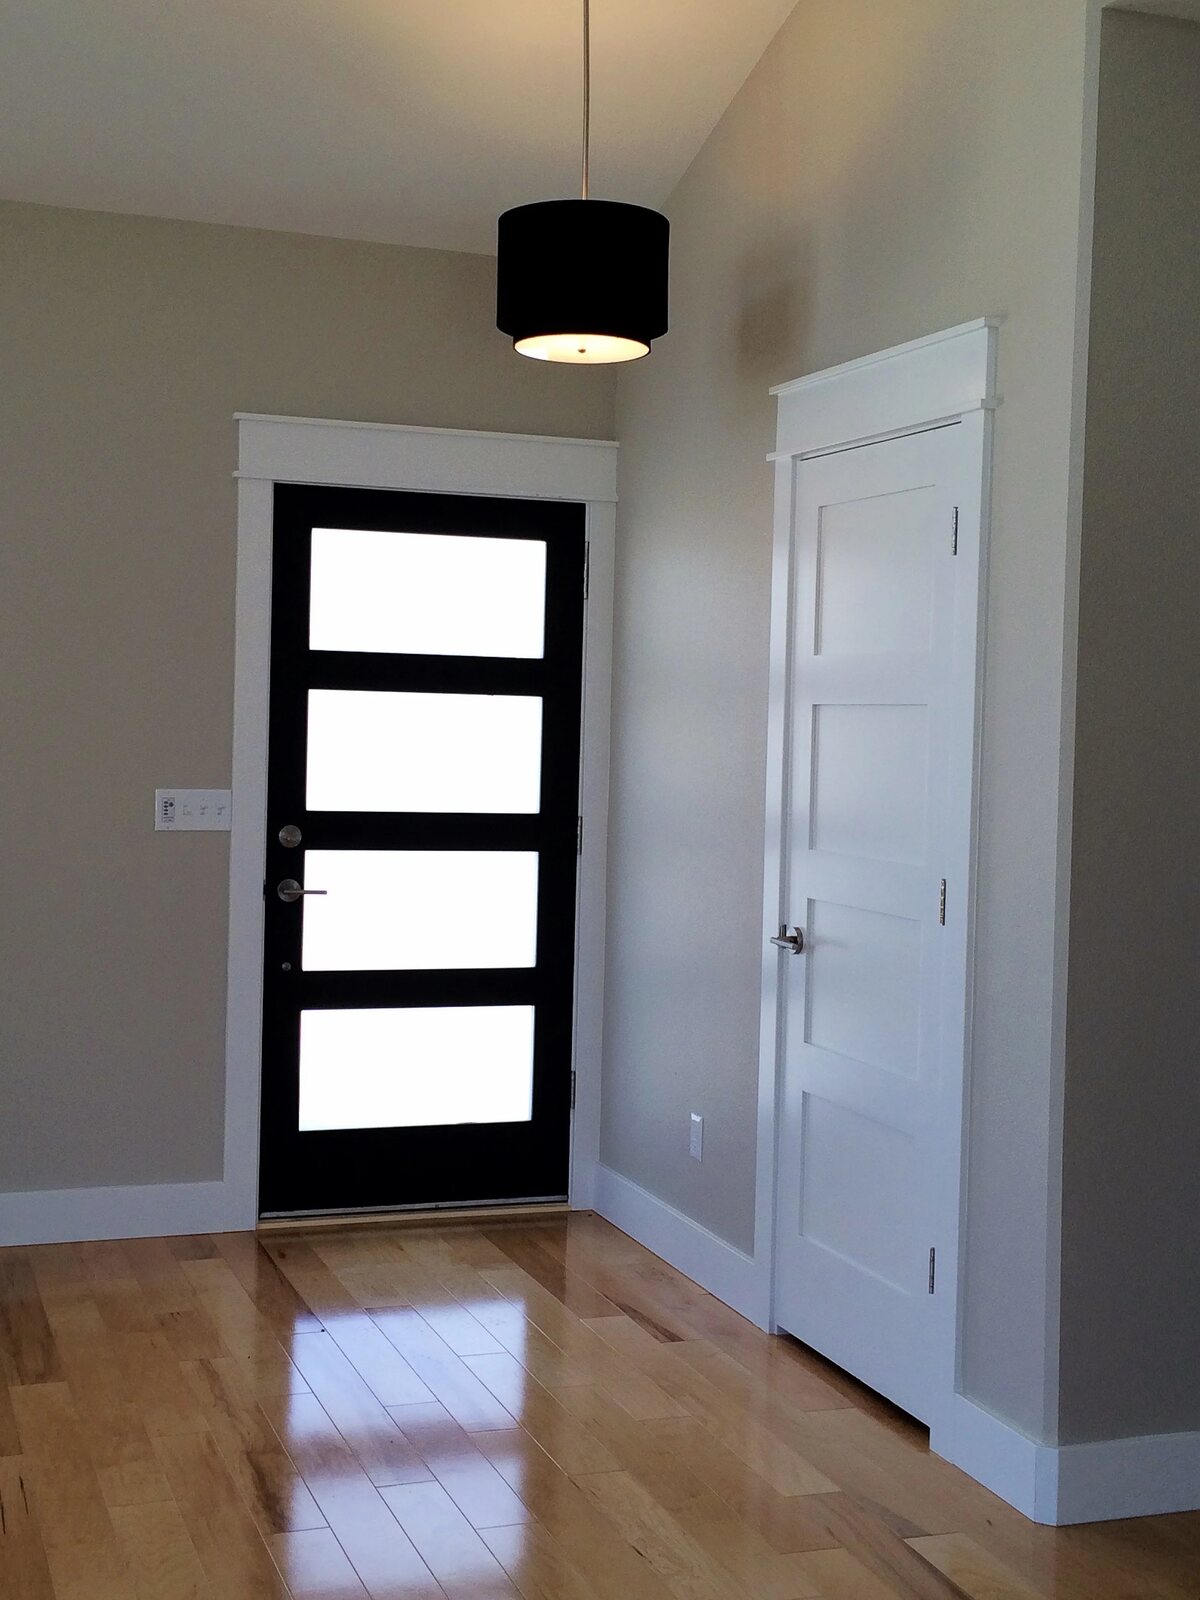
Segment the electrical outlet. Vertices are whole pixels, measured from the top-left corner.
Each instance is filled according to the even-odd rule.
[[[231,791],[207,789],[157,789],[155,793],[155,831],[228,831],[231,826]]]
[[[689,1152],[692,1158],[701,1161],[703,1157],[703,1138],[704,1120],[702,1116],[692,1112],[690,1119]]]

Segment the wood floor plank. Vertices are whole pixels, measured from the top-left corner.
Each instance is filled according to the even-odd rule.
[[[179,1360],[186,1361],[221,1359],[229,1353],[216,1325],[199,1304],[174,1308],[156,1313],[157,1329],[165,1334]]]
[[[409,1539],[316,1398],[316,1395],[279,1397],[264,1402],[273,1423],[331,1529],[372,1600],[444,1600],[443,1593]]]
[[[427,1466],[476,1530],[528,1521],[531,1514],[501,1475],[479,1449],[472,1435],[465,1432],[443,1407],[437,1404],[392,1409],[390,1414]]]
[[[703,1301],[688,1308],[685,1314],[689,1326],[702,1338],[738,1363],[770,1392],[779,1394],[788,1404],[803,1410],[835,1409],[853,1404],[844,1392],[813,1369],[814,1364],[806,1360],[801,1347],[786,1339],[767,1335],[712,1296],[706,1296]]]
[[[544,1389],[514,1358],[505,1355],[468,1358],[468,1363],[492,1389],[509,1413],[520,1418],[520,1424],[567,1474],[613,1471],[619,1464],[600,1439],[565,1406],[561,1398]]]
[[[95,1470],[106,1504],[110,1507],[159,1502],[170,1499],[170,1491],[155,1456],[142,1414],[131,1398],[125,1370],[115,1350],[113,1338],[106,1334],[89,1334],[73,1329],[57,1334],[62,1364],[86,1449]]]
[[[524,1229],[485,1229],[485,1236],[566,1306],[582,1317],[596,1317],[615,1312],[617,1307],[592,1284],[570,1272]]]
[[[588,1580],[599,1600],[667,1600],[674,1592],[638,1551],[623,1540],[614,1524],[523,1429],[514,1434],[510,1432],[481,1434],[477,1437],[481,1448],[563,1550],[570,1553],[571,1562]]]
[[[722,1568],[715,1566],[672,1517],[622,1471],[576,1479],[579,1486],[609,1519],[625,1542],[636,1551],[682,1600],[742,1600],[742,1587]]]
[[[83,1430],[66,1383],[44,1383],[13,1388],[13,1401],[25,1454],[25,1483],[30,1486],[56,1600],[129,1600],[133,1581],[123,1552],[118,1546],[96,1473],[90,1459]]]
[[[134,1576],[138,1600],[219,1600],[208,1581],[178,1506],[173,1499],[163,1502],[124,1506],[110,1510],[116,1536]]]
[[[516,1426],[515,1421],[492,1392],[461,1358],[457,1357],[426,1322],[411,1307],[376,1311],[374,1322],[428,1389],[424,1399],[437,1398],[467,1432]]]
[[[328,1317],[340,1313],[351,1314],[361,1310],[355,1298],[312,1246],[298,1239],[275,1237],[264,1238],[262,1246],[283,1277],[308,1309],[323,1324]]]
[[[159,1237],[124,1241],[124,1252],[133,1275],[152,1309],[159,1313],[182,1310],[194,1306],[196,1301],[194,1288],[167,1240]]]
[[[172,1237],[169,1241],[169,1249],[180,1262],[207,1260],[214,1259],[218,1254],[213,1237],[209,1235],[181,1236]]]
[[[394,1340],[381,1330],[389,1317],[417,1317],[406,1307],[398,1312],[383,1311],[378,1322],[362,1311],[326,1316],[326,1337],[331,1338],[355,1368],[383,1406],[428,1403],[434,1395]]]
[[[295,1600],[366,1600],[366,1592],[349,1559],[332,1532],[328,1528],[277,1534],[268,1541],[272,1555]]]
[[[517,1591],[501,1565],[441,1485],[434,1483],[389,1487],[380,1493],[449,1600],[515,1600]]]
[[[0,1251],[0,1381],[10,1384],[33,1384],[55,1382],[61,1380],[61,1369],[53,1334],[40,1297],[32,1265],[23,1251]]]
[[[0,1378],[0,1460],[17,1456],[22,1452],[15,1414],[13,1410],[9,1386],[4,1380]]]
[[[22,1457],[0,1457],[0,1594],[8,1600],[55,1600],[52,1581],[34,1503],[34,1490],[28,1464]]]
[[[914,1600],[968,1600],[961,1588],[933,1564],[929,1563],[916,1547],[904,1542],[879,1515],[839,1494],[819,1498],[831,1532],[842,1546],[865,1568],[898,1593]]]
[[[576,1567],[565,1549],[540,1523],[534,1521],[519,1525],[492,1528],[481,1531],[481,1536],[526,1600],[594,1600],[597,1591],[587,1576]]]
[[[155,1439],[155,1449],[204,1572],[218,1600],[288,1600],[287,1589],[251,1515],[225,1467],[213,1438],[206,1433],[164,1435]]]
[[[289,1334],[320,1330],[322,1321],[306,1304],[255,1235],[230,1233],[216,1236],[217,1249],[259,1312],[272,1326]]]
[[[111,1336],[112,1345],[129,1401],[136,1409],[150,1437],[206,1432],[206,1424],[182,1371],[175,1352],[164,1333],[116,1333]]]
[[[55,1337],[61,1330],[100,1335],[104,1330],[103,1320],[92,1294],[92,1282],[85,1272],[76,1245],[31,1247],[22,1253],[32,1270],[41,1303],[49,1325]]]
[[[569,1362],[566,1373],[581,1372],[589,1383],[599,1383],[632,1415],[641,1419],[685,1415],[686,1410],[565,1306],[518,1267],[487,1273],[489,1283],[502,1292],[511,1311],[492,1305],[480,1307],[474,1313],[544,1384],[548,1381],[527,1357],[527,1353],[538,1354],[537,1340],[529,1335],[527,1324],[531,1324]],[[521,1317],[513,1319],[512,1310],[518,1310]],[[552,1377],[547,1386],[556,1387]]]
[[[920,1537],[910,1541],[913,1548],[973,1600],[1038,1600],[1037,1593],[995,1558],[989,1555],[963,1533]]]
[[[298,1335],[291,1346],[301,1374],[373,1483],[381,1486],[429,1479],[432,1474],[384,1407],[328,1333]],[[278,1416],[280,1407],[268,1407],[268,1414]],[[265,1405],[268,1397],[262,1394],[261,1401]]]
[[[824,1600],[909,1600],[909,1592],[895,1587],[879,1578],[847,1551],[840,1549],[820,1551],[797,1557]]]
[[[781,1495],[829,1492],[837,1487],[813,1462],[774,1433],[768,1423],[748,1414],[738,1403],[684,1359],[672,1345],[646,1350],[641,1329],[636,1327],[632,1339],[627,1335],[631,1325],[624,1319],[602,1319],[592,1324],[604,1337],[629,1350],[666,1392],[681,1403]]]
[[[645,1421],[642,1426],[661,1445],[687,1462],[689,1469],[780,1554],[835,1547],[838,1541],[830,1531],[820,1495],[783,1495],[724,1445],[719,1438],[694,1417]]]
[[[265,1539],[279,1533],[325,1527],[325,1522],[303,1480],[296,1471],[256,1399],[232,1377],[207,1361],[183,1363],[184,1371],[227,1470]]]

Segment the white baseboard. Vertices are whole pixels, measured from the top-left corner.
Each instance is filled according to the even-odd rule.
[[[931,1447],[1035,1522],[1057,1526],[1200,1510],[1200,1432],[1115,1439],[1083,1444],[1055,1446],[1034,1441],[1009,1424],[961,1396],[956,1396],[946,1425],[933,1427]]]
[[[770,1291],[769,1268],[611,1168],[596,1164],[592,1209],[763,1329],[768,1326]]]
[[[1054,1516],[1044,1514],[1048,1508],[1046,1483],[1042,1483],[1039,1497],[1039,1473],[1045,1478],[1048,1456],[1054,1456],[1053,1448],[1038,1443],[1008,1423],[960,1395],[954,1396],[943,1421],[931,1425],[930,1448],[958,1467],[1033,1521],[1054,1522]]]
[[[59,1190],[0,1194],[0,1245],[7,1246],[232,1231],[254,1227],[254,1218],[235,1186],[219,1180],[210,1182]]]
[[[1109,1440],[1058,1448],[1057,1521],[1064,1524],[1176,1513],[1200,1510],[1200,1431]]]

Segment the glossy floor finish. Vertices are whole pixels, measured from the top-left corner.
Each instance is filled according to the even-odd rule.
[[[768,1338],[605,1222],[583,1215],[534,1222],[149,1240],[0,1250],[0,1594],[7,1600],[515,1600],[945,1600],[949,1599],[1195,1600],[1200,1593],[1200,1515],[1054,1531],[1035,1527],[929,1452],[921,1431],[793,1343]]]

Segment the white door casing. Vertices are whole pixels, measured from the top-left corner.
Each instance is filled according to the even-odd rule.
[[[760,1228],[774,1228],[774,1321],[929,1422],[955,1393],[962,1158],[969,1024],[975,806],[990,415],[994,403],[996,324],[983,321],[780,389],[765,931],[804,929],[802,954],[765,946]],[[931,1250],[936,1251],[935,1293],[929,1294]]]
[[[239,414],[238,556],[229,940],[226,1039],[226,1114],[222,1220],[207,1227],[254,1228],[257,1217],[263,926],[262,876],[266,834],[266,780],[273,483],[282,482],[579,501],[587,504],[588,600],[585,621],[580,809],[583,818],[577,899],[574,1061],[577,1082],[572,1127],[570,1201],[576,1208],[592,1205],[598,1154],[603,995],[610,690],[617,447],[611,442],[312,419]]]

